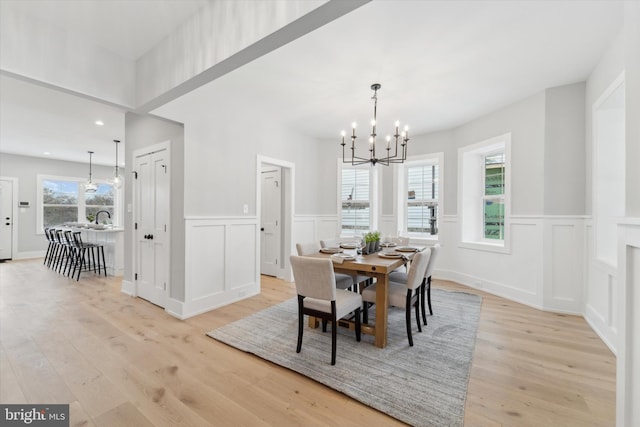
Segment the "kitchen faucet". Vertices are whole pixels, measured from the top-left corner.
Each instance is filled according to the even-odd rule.
[[[106,210],[99,210],[95,215],[95,224],[99,224],[99,214],[102,213],[106,213],[110,219],[111,217],[110,212]]]

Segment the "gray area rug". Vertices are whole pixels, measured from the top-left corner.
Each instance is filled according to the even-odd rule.
[[[294,298],[207,333],[210,337],[302,374],[406,423],[417,426],[462,426],[467,388],[482,297],[472,294],[432,289],[432,302],[435,315],[427,317],[428,325],[418,334],[412,312],[414,347],[409,347],[406,333],[404,309],[389,308],[388,346],[382,350],[374,346],[372,336],[363,335],[360,344],[355,339],[355,332],[339,327],[336,366],[330,366],[331,341],[330,324],[324,334],[321,328],[309,329],[306,316],[301,354],[296,353],[297,327],[297,302]],[[375,319],[375,307],[370,313],[370,319]]]

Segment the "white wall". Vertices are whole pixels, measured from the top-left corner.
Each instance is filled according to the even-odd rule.
[[[248,0],[206,2],[200,11],[181,25],[170,35],[139,59],[136,64],[136,94],[137,106],[148,102],[189,79],[222,62],[323,4],[327,0],[294,0],[274,2],[257,2]],[[262,52],[258,55],[247,58],[250,60],[266,53]],[[164,68],[157,64],[166,64]]]
[[[585,171],[585,111],[582,107],[585,102],[585,82],[547,89],[545,93],[545,135],[544,158],[544,214],[549,215],[584,215],[585,199],[585,185],[584,181]]]
[[[5,7],[0,3],[1,10],[0,17],[0,68],[4,71],[123,106],[135,106],[135,66],[134,62],[121,57],[108,50],[76,36],[66,29],[24,13],[19,8]]]

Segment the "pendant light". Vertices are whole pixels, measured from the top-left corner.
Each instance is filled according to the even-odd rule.
[[[115,151],[116,154],[115,159],[115,171],[114,176],[111,180],[110,182],[116,189],[120,189],[122,187],[123,181],[123,177],[119,174],[118,157],[118,145],[120,142],[120,140],[112,140],[114,141],[116,150]]]
[[[92,180],[92,157],[93,151],[88,151],[89,155],[89,177],[88,181],[85,185],[84,183],[84,188],[86,193],[94,193],[96,192],[98,187],[97,184],[93,183]]]

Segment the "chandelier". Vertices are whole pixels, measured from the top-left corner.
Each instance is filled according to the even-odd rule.
[[[97,184],[93,183],[92,180],[92,157],[93,151],[88,151],[89,155],[89,171],[88,182],[84,184],[84,189],[86,193],[94,193],[96,192],[98,187]]]
[[[349,163],[356,165],[370,163],[374,166],[378,163],[388,166],[392,163],[402,163],[406,160],[407,148],[409,138],[408,133],[409,127],[405,126],[403,131],[399,133],[400,121],[395,121],[395,133],[393,136],[393,142],[391,134],[386,136],[386,154],[383,150],[384,157],[376,157],[376,149],[377,92],[381,87],[380,83],[373,83],[370,88],[375,92],[372,98],[374,101],[373,119],[371,121],[372,130],[369,139],[369,158],[356,156],[356,122],[352,122],[351,148],[351,159],[345,158],[345,139],[346,133],[344,130],[341,132],[342,140],[341,144],[343,152],[343,163]]]

